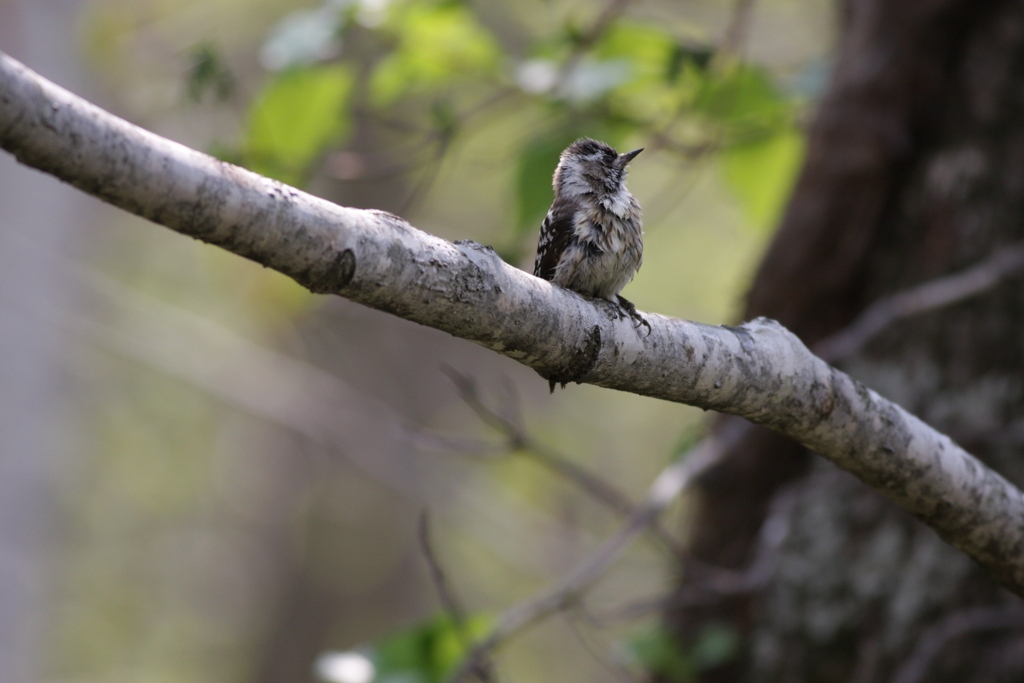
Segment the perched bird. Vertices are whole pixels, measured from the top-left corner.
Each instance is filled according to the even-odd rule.
[[[634,305],[618,294],[641,266],[643,249],[641,207],[625,185],[626,167],[643,149],[621,154],[607,144],[582,137],[563,151],[553,177],[554,201],[541,225],[534,271],[534,275],[586,296],[605,299],[618,304],[639,325],[651,326],[636,310]],[[551,381],[552,390],[557,382]]]
[[[618,304],[639,325],[651,326],[636,310],[634,305],[618,294],[641,266],[643,253],[641,210],[638,202],[625,186],[626,167],[643,149],[621,154],[607,144],[582,137],[563,151],[553,177],[554,200],[541,226],[534,272],[536,276],[586,296],[605,299]],[[549,382],[553,391],[556,381]]]

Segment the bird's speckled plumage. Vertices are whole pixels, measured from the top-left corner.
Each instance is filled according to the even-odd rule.
[[[611,146],[583,137],[570,145],[561,155],[553,180],[555,199],[541,226],[534,272],[536,276],[581,294],[615,302],[640,325],[650,326],[630,302],[618,294],[633,277],[642,264],[643,249],[641,209],[636,199],[625,187],[626,166],[642,149],[619,155]],[[552,392],[557,383],[567,384],[559,380],[549,380]]]
[[[638,202],[625,187],[626,166],[640,150],[620,155],[610,146],[584,137],[570,145],[562,154],[553,179],[555,199],[541,226],[534,274],[578,293],[622,303],[619,293],[641,266],[643,253],[641,210]]]

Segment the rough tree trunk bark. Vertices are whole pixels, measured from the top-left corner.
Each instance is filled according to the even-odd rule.
[[[848,0],[843,7],[843,37],[832,82],[811,131],[808,158],[776,239],[766,255],[750,293],[746,315],[774,317],[811,344],[840,329],[876,298],[976,263],[994,249],[1024,237],[1024,6],[1016,2],[965,0]],[[728,622],[741,637],[740,653],[726,663],[702,673],[700,681],[1010,682],[1024,680],[1024,604],[999,588],[975,565],[873,491],[784,438],[758,428],[700,485],[691,546],[696,560],[687,568],[665,618],[685,649],[693,647],[709,624]],[[840,367],[949,435],[1019,486],[1024,482],[1024,291],[1018,278],[962,304],[894,325]],[[768,575],[752,593],[716,595],[701,587],[709,565],[743,569],[760,556],[766,520],[780,541]]]

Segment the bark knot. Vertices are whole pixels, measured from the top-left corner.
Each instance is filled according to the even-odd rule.
[[[348,285],[354,277],[356,266],[356,260],[352,249],[345,249],[328,263],[325,267],[312,269],[308,272],[304,281],[307,287],[311,292],[325,294],[338,293]]]
[[[581,383],[596,364],[601,346],[601,334],[600,327],[595,325],[590,330],[582,344],[574,348],[569,362],[561,369],[546,376],[551,383],[559,383],[563,388],[570,382]]]

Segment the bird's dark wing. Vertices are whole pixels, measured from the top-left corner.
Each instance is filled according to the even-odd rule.
[[[535,263],[534,275],[549,281],[553,280],[556,267],[563,253],[573,237],[575,228],[574,219],[578,207],[575,202],[562,199],[556,199],[544,219],[541,226]]]

